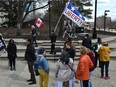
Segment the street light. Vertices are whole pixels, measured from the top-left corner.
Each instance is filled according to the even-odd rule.
[[[105,12],[110,12],[110,10],[105,10],[104,13],[104,30],[105,32],[106,24],[106,19],[107,13]]]
[[[50,0],[48,1],[49,7],[49,37],[51,34],[51,13],[50,4]]]
[[[95,13],[94,18],[94,23],[93,34],[92,38],[95,39],[97,38],[96,27],[96,21],[97,9],[97,0],[95,0],[95,11],[94,15]]]

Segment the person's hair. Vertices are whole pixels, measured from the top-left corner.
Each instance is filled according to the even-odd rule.
[[[80,52],[82,55],[87,54],[87,48],[85,46],[81,46],[80,48]]]
[[[89,37],[89,34],[84,35],[87,37]]]
[[[68,64],[69,62],[69,58],[70,56],[67,51],[64,51],[61,53],[60,60],[63,64]]]
[[[12,44],[11,43],[12,40],[14,45],[14,40],[12,39],[10,39],[8,44]]]
[[[36,27],[33,25],[30,27],[33,29]]]
[[[27,41],[31,43],[32,43],[32,39],[30,38],[28,38]]]
[[[101,38],[99,36],[97,40],[99,42],[101,42]]]

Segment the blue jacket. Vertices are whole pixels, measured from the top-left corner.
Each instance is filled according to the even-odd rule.
[[[49,66],[48,62],[44,56],[40,54],[39,54],[37,58],[40,58],[39,66],[38,69],[45,70],[47,72],[49,72]]]

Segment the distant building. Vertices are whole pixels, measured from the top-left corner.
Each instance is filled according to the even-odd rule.
[[[104,16],[99,16],[101,17],[97,17],[96,22],[96,27],[100,29],[100,28],[104,28]],[[112,26],[110,26],[111,24],[111,17],[106,17],[106,25],[105,23],[107,29],[108,28]]]

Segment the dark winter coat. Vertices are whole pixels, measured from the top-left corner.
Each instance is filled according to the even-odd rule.
[[[85,37],[82,42],[82,46],[84,46],[90,49],[91,49],[92,42],[90,38],[86,37]]]
[[[33,45],[32,44],[28,44],[27,47],[25,54],[25,59],[28,61],[34,61],[36,58],[35,53],[35,49]]]
[[[70,56],[70,58],[73,58],[74,60],[75,54],[75,50],[72,48],[67,48],[66,50]]]
[[[15,44],[14,43],[12,44],[8,44],[7,48],[8,58],[11,59],[18,57],[17,56],[17,48]]]
[[[36,29],[33,29],[32,32],[32,36],[35,37],[36,37],[37,33]]]
[[[56,41],[57,36],[56,36],[54,32],[50,37],[51,41],[51,43],[55,43]]]

